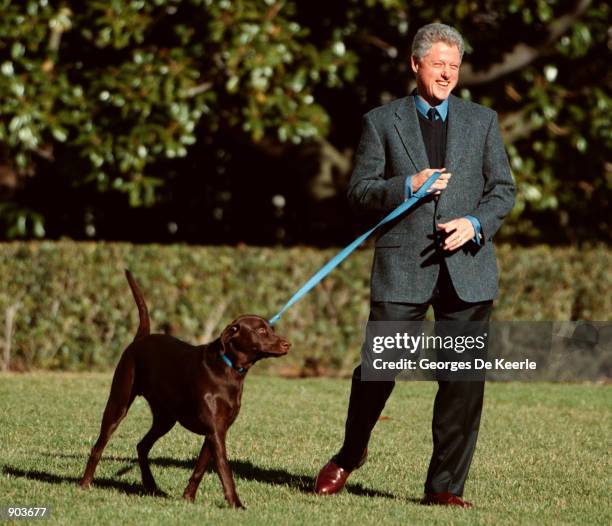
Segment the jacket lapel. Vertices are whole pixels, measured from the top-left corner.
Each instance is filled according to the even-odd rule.
[[[465,149],[465,145],[469,128],[469,120],[465,114],[463,106],[455,96],[451,95],[449,99],[447,137],[445,159],[444,167],[453,174],[460,162]]]
[[[413,96],[411,95],[404,98],[396,111],[394,125],[398,134],[407,153],[418,172],[429,167],[429,163],[421,132]]]

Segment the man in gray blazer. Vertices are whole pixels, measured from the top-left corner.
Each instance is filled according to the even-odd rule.
[[[423,199],[407,213],[385,226],[376,241],[371,280],[371,302],[370,321],[423,321],[430,304],[434,310],[435,319],[455,322],[455,332],[477,321],[486,327],[498,289],[497,269],[492,239],[514,204],[515,188],[501,137],[496,113],[488,108],[455,97],[450,93],[457,83],[464,47],[462,38],[456,30],[443,24],[429,24],[418,31],[413,41],[411,63],[418,84],[414,93],[368,112],[363,119],[363,129],[347,196],[354,207],[383,216],[411,197],[436,170],[442,174],[430,189],[430,196]],[[432,427],[434,447],[425,484],[425,495],[421,503],[471,507],[462,497],[478,434],[484,391],[484,381],[440,381],[434,407]],[[350,473],[365,462],[370,435],[394,386],[395,381],[364,381],[361,365],[354,370],[343,446],[320,472],[315,485],[316,493],[323,495],[335,494],[343,488]]]

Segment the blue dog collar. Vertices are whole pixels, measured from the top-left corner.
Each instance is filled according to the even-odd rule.
[[[226,354],[222,354],[221,356],[225,363],[230,367],[238,372],[238,373],[243,374],[247,371],[247,369],[243,367],[236,367],[230,359]]]

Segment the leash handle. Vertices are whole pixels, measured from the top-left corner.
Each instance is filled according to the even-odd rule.
[[[405,201],[390,213],[371,229],[360,236],[342,250],[328,262],[317,272],[298,290],[278,313],[269,320],[269,324],[273,325],[279,320],[282,314],[306,294],[323,279],[377,229],[381,226],[396,218],[410,208],[417,202],[428,195],[427,191],[442,174],[436,171],[432,174],[413,196]]]

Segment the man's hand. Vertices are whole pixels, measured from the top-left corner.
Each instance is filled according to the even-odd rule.
[[[434,195],[438,195],[445,189],[452,174],[447,172],[445,168],[436,169],[430,168],[423,170],[412,177],[412,189],[413,193],[418,191],[418,190],[434,172],[441,172],[440,176],[428,190],[427,193],[434,193]]]
[[[468,219],[464,217],[456,219],[443,223],[437,223],[437,229],[448,234],[442,246],[443,249],[450,251],[458,249],[464,244],[474,238],[475,234],[474,228],[472,222]]]

